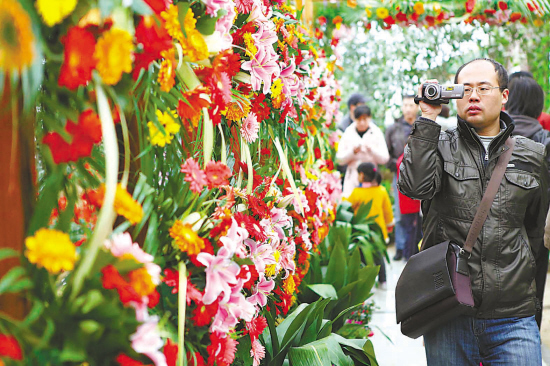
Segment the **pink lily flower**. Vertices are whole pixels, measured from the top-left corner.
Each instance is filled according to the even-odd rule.
[[[245,241],[250,249],[250,253],[249,257],[253,260],[255,266],[258,273],[264,274],[266,265],[273,264],[277,263],[274,258],[274,252],[272,246],[268,244],[260,244],[250,239]]]
[[[295,263],[294,259],[296,250],[296,246],[294,241],[291,237],[290,240],[286,239],[282,241],[277,249],[280,253],[279,264],[282,268],[287,271],[287,277],[290,272],[295,272]]]
[[[240,271],[240,266],[230,259],[232,255],[225,247],[222,247],[215,256],[211,254],[203,252],[197,255],[197,260],[201,263],[206,266],[206,283],[205,292],[203,298],[203,303],[207,305],[212,303],[221,295],[223,295],[223,299],[219,302],[228,302],[231,295],[231,285],[237,284],[237,279],[236,277]]]
[[[277,63],[278,55],[274,54],[272,46],[271,48],[271,52],[268,51],[268,47],[259,47],[257,55],[251,55],[251,60],[242,63],[241,67],[242,69],[250,72],[251,76],[251,82],[252,86],[255,91],[260,90],[262,80],[264,84],[263,91],[264,95],[269,92],[271,85],[273,76],[277,77],[280,73],[280,69]]]
[[[232,254],[236,254],[240,258],[244,258],[246,255],[246,249],[243,244],[245,240],[249,237],[248,231],[244,228],[239,226],[235,219],[232,217],[232,223],[225,236],[220,237],[220,240],[225,248]]]
[[[163,346],[163,342],[158,331],[158,316],[153,316],[144,323],[138,326],[136,332],[130,336],[132,347],[137,353],[143,354],[150,358],[154,363],[155,366],[167,366],[166,357],[160,350]]]
[[[272,280],[266,280],[264,273],[260,273],[259,280],[254,288],[252,295],[246,299],[250,303],[257,306],[265,307],[267,303],[267,297],[273,290],[275,286],[275,282]]]
[[[278,41],[278,37],[274,29],[276,27],[272,21],[268,21],[266,22],[259,22],[258,25],[259,27],[256,33],[253,34],[252,37],[257,48],[263,47],[267,47],[268,50],[273,50],[273,44]]]
[[[236,326],[240,319],[250,322],[254,316],[256,312],[254,305],[247,301],[241,291],[242,289],[242,281],[239,281],[237,285],[233,287],[231,295],[228,301],[224,303],[220,302],[218,309],[210,328],[210,332],[214,332],[217,331],[223,333],[229,333],[230,330]]]

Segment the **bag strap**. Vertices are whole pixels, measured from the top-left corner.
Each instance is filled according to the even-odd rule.
[[[503,177],[507,166],[510,159],[516,142],[515,138],[508,138],[504,144],[509,147],[505,153],[500,156],[490,179],[487,189],[478,208],[470,229],[466,240],[462,249],[469,254],[468,257],[471,255],[472,249],[486,219]],[[461,255],[463,253],[461,249]]]

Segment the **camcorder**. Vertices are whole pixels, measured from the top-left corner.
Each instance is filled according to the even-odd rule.
[[[460,84],[456,84],[442,85],[435,83],[426,83],[422,85],[421,96],[415,95],[414,101],[417,105],[421,101],[433,105],[448,104],[451,99],[462,99],[464,95],[464,85]]]

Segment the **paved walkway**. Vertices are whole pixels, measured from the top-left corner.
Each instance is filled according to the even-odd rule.
[[[386,263],[387,275],[387,290],[374,289],[374,294],[371,298],[375,303],[378,308],[373,314],[371,326],[375,335],[370,339],[373,343],[376,356],[380,366],[427,366],[422,336],[415,340],[409,338],[401,334],[400,330],[400,326],[396,324],[395,303],[395,287],[401,272],[405,265],[404,261],[393,261],[389,264]],[[547,279],[546,286],[546,292],[543,317],[543,324],[541,333],[543,345],[543,366],[550,365],[550,278]],[[394,246],[389,246],[388,251],[391,259],[395,253]]]

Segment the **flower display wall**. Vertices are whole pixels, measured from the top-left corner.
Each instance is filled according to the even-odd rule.
[[[237,356],[259,366],[267,351],[258,338],[267,325],[265,310],[284,317],[294,304],[296,291],[309,267],[309,256],[326,236],[341,194],[340,177],[333,170],[334,141],[330,138],[338,116],[339,90],[333,73],[336,61],[318,49],[293,7],[274,1],[198,1],[140,0],[115,2],[22,0],[0,2],[1,25],[14,31],[0,35],[0,44],[11,46],[0,50],[0,74],[5,98],[21,106],[11,118],[15,130],[22,134],[17,117],[36,114],[30,138],[36,142],[36,175],[37,197],[29,216],[23,253],[0,249],[0,260],[19,255],[21,264],[0,280],[0,293],[24,291],[30,308],[22,322],[5,316],[0,319],[0,335],[13,345],[0,358],[20,364],[161,365],[230,365]]]

